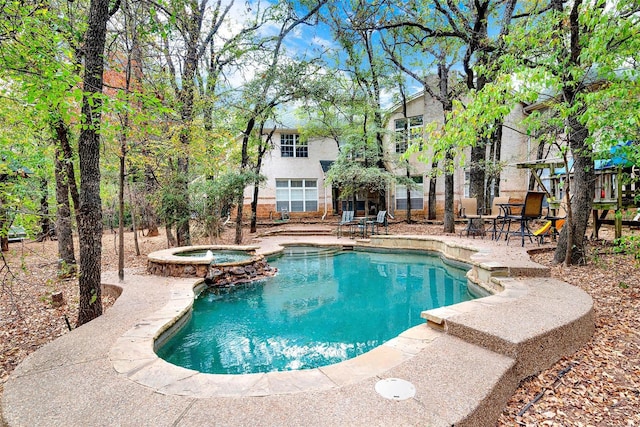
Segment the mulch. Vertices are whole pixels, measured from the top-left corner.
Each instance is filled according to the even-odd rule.
[[[522,382],[500,417],[499,426],[640,426],[640,261],[629,255],[613,254],[610,246],[594,246],[592,250],[591,260],[587,266],[551,266],[552,253],[533,255],[535,261],[551,267],[552,276],[583,289],[593,298],[596,317],[596,329],[591,341],[576,353],[559,361],[547,370]]]
[[[631,256],[614,253],[609,243],[598,242],[591,247],[591,258],[587,266],[552,266],[552,253],[540,253],[533,256],[535,261],[550,267],[553,276],[583,289],[593,297],[596,316],[596,331],[590,342],[576,353],[559,361],[548,369],[522,382],[499,418],[497,426],[640,426],[640,261]],[[57,279],[57,241],[12,243],[0,262],[0,390],[15,367],[32,352],[68,331],[67,320],[72,327],[77,317],[78,299],[77,279]],[[146,265],[146,254],[167,247],[165,237],[139,237],[140,257],[134,253],[133,233],[125,233],[125,266],[142,272]],[[440,225],[398,223],[390,225],[390,233],[407,234],[442,234]],[[116,236],[106,233],[103,239],[103,271],[117,270]],[[65,303],[58,308],[53,304],[51,295],[62,291]],[[233,243],[233,230],[228,230],[215,243]],[[114,302],[106,298],[102,301],[107,309]],[[246,242],[254,236],[245,233]]]

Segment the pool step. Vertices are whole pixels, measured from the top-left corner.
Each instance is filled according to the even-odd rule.
[[[286,228],[280,228],[268,231],[262,234],[265,236],[272,236],[276,235],[283,236],[301,236],[334,235],[334,229],[325,227],[308,227],[302,228],[288,227]]]

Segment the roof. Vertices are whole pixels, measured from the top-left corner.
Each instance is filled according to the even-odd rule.
[[[265,124],[265,129],[293,130],[297,130],[301,128],[306,124],[306,120],[302,119],[295,114],[295,108],[279,108],[276,113],[276,118],[273,120],[268,120]]]
[[[320,162],[322,169],[324,173],[327,173],[334,161],[330,160],[320,160]]]

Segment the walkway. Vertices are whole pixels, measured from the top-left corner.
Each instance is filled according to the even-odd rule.
[[[4,389],[2,409],[9,426],[196,426],[208,425],[265,426],[389,425],[470,426],[492,426],[520,380],[583,346],[593,332],[592,298],[576,288],[548,277],[545,269],[531,262],[522,248],[500,245],[490,241],[418,236],[378,236],[362,242],[325,236],[271,236],[258,242],[263,253],[275,251],[283,242],[339,243],[440,250],[449,257],[473,263],[470,281],[487,281],[502,293],[426,313],[430,323],[417,326],[369,353],[343,363],[309,371],[233,376],[202,374],[173,366],[154,356],[152,340],[190,306],[195,280],[155,277],[132,271],[126,272],[126,283],[118,283],[115,273],[104,274],[104,283],[122,287],[122,294],[105,315],[53,341],[27,358],[12,374]],[[416,388],[416,397],[403,401],[383,399],[373,387],[384,378],[400,378],[411,382]]]

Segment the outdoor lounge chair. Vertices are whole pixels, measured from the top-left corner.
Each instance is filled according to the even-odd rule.
[[[552,220],[548,220],[538,229],[533,232],[533,234],[537,239],[540,244],[545,243],[545,237],[549,236],[554,240],[561,230],[565,222],[565,218],[558,218],[552,217]]]
[[[354,211],[343,211],[341,220],[338,224],[337,231],[336,233],[338,238],[342,236],[342,227],[345,226],[350,227],[354,222]]]
[[[511,234],[519,234],[521,238],[522,246],[524,245],[525,236],[529,238],[532,243],[533,241],[533,234],[529,227],[529,222],[533,220],[540,219],[542,216],[542,212],[543,202],[546,195],[546,192],[529,191],[526,195],[524,202],[521,206],[521,211],[519,214],[507,213],[505,220],[510,223],[512,221],[521,223],[518,231],[507,231],[507,242],[508,244]]]

